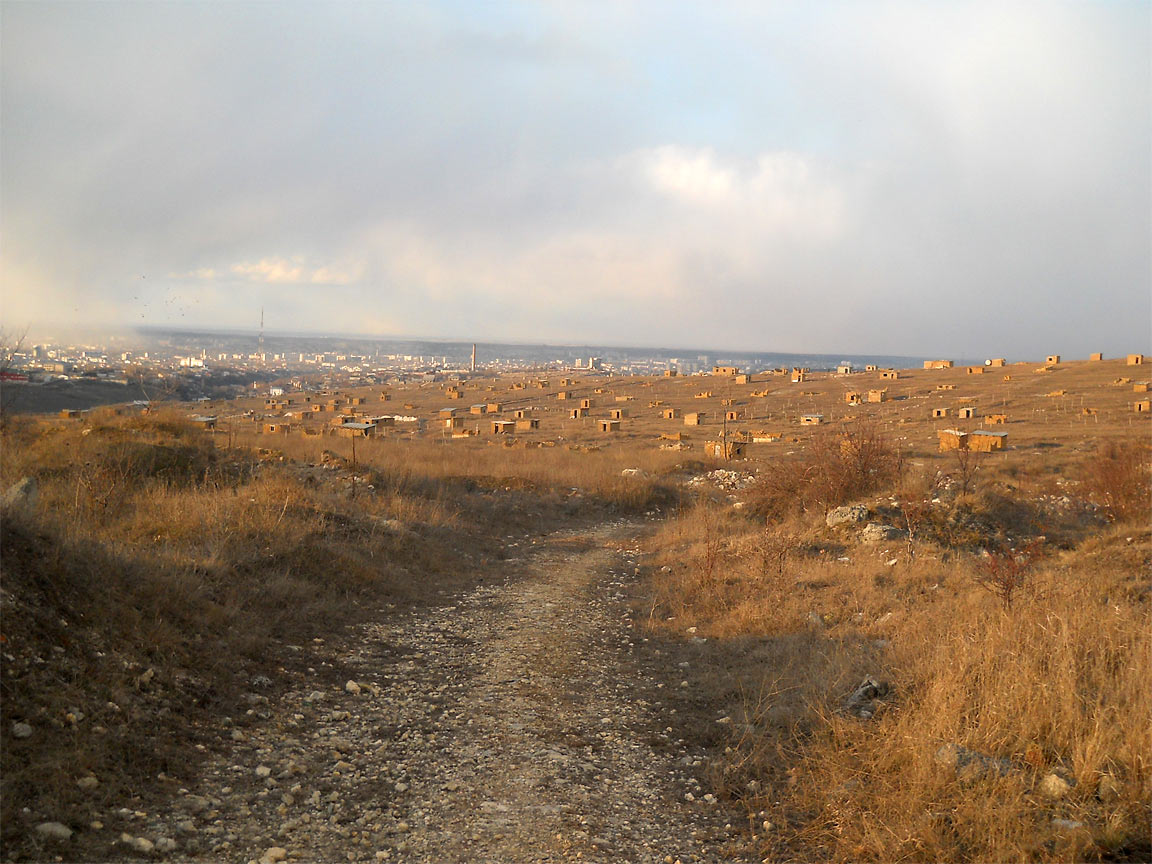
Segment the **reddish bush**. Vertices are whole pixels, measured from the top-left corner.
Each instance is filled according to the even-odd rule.
[[[1108,442],[1084,462],[1081,472],[1081,479],[1088,497],[1114,520],[1138,518],[1146,519],[1152,510],[1152,467],[1148,442],[1129,440],[1120,442]]]

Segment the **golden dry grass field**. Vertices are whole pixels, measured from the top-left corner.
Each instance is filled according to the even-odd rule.
[[[560,373],[341,390],[172,407],[142,417],[103,408],[75,421],[46,416],[7,424],[0,475],[5,488],[32,477],[35,494],[4,506],[4,855],[22,859],[44,855],[21,808],[45,818],[93,804],[74,782],[79,771],[106,776],[99,800],[112,801],[163,776],[195,778],[194,720],[229,700],[285,646],[469,585],[500,554],[499,537],[625,513],[648,514],[641,584],[632,600],[638,628],[669,667],[686,734],[712,749],[707,769],[714,795],[748,815],[747,843],[766,861],[1047,861],[1147,859],[1152,781],[1149,481],[1152,412],[1136,409],[1149,367],[1113,360],[849,374],[722,376],[615,378]],[[1007,433],[992,453],[940,449],[940,431]],[[385,417],[372,438],[349,438],[337,423]],[[716,458],[707,443],[737,444],[733,459]],[[843,505],[861,505],[836,526],[827,517]],[[217,417],[215,430],[195,428],[193,413]],[[34,738],[12,737],[21,721],[38,729]],[[522,422],[497,433],[494,421]]]

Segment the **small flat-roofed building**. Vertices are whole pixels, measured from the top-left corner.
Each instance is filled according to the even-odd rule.
[[[450,390],[446,392],[447,398],[454,400],[459,400],[463,399],[463,393],[458,390]]]
[[[288,434],[291,430],[291,424],[280,422],[267,422],[262,425],[262,434]]]
[[[458,409],[454,408],[441,408],[438,413],[439,418],[444,419],[456,416]]]
[[[702,391],[694,394],[694,398],[698,399],[702,399],[711,398],[713,395],[712,391]]]
[[[681,415],[680,409],[674,408],[663,408],[660,413],[663,419],[678,419]]]
[[[705,443],[705,451],[707,455],[714,458],[727,459],[740,458],[744,457],[747,444],[742,441],[710,441]]]
[[[807,370],[798,368],[793,368],[791,374],[791,383],[804,383],[807,379]]]
[[[678,376],[678,371],[675,369],[668,369],[664,371],[663,376],[670,378]]]
[[[799,421],[800,425],[808,426],[815,425],[821,425],[823,422],[823,414],[804,414],[799,417]]]
[[[384,391],[379,394],[380,401],[391,401],[392,397],[391,393],[387,391]]]
[[[1048,355],[1045,359],[1045,365],[1056,365],[1060,363],[1061,359],[1061,355]]]
[[[491,423],[491,430],[492,434],[510,434],[514,433],[516,426],[515,420],[493,420]]]
[[[995,414],[985,415],[984,420],[985,425],[1005,425],[1008,421],[1007,414],[999,413]]]
[[[706,417],[706,412],[692,412],[684,414],[684,425],[691,426],[695,426],[702,425]]]
[[[738,421],[740,415],[738,411],[726,411],[725,414],[725,422],[731,422]]]
[[[899,371],[894,369],[880,370],[879,376],[881,380],[897,380],[899,377]]]
[[[953,368],[954,363],[952,360],[926,360],[923,364],[924,369],[932,370]]]
[[[1149,382],[1137,382],[1132,385],[1133,392],[1149,392]]]
[[[945,418],[949,416],[949,408],[934,408],[932,411],[932,417],[937,419],[941,418]]]
[[[966,374],[971,375],[982,375],[984,372],[984,367],[980,366],[971,366],[966,368]]]
[[[998,368],[1006,366],[1006,358],[993,358],[986,361],[986,365],[989,367]]]
[[[482,403],[478,403],[470,406],[469,411],[470,414],[480,416],[487,413],[487,405]]]
[[[572,395],[570,391],[561,390],[557,392],[556,397],[559,400],[568,400],[572,398]]]
[[[526,409],[516,409],[514,412],[514,417],[517,419],[524,419],[528,417],[530,412]]]
[[[370,417],[367,422],[373,423],[378,427],[394,427],[396,423],[396,419],[394,415],[379,415],[381,416]]]
[[[937,431],[940,452],[945,452],[953,450],[967,449],[968,433],[960,430],[952,429],[946,429]]]
[[[217,417],[213,415],[194,415],[189,419],[193,424],[207,430],[215,429],[217,424]]]
[[[502,403],[498,402],[491,402],[487,404],[487,413],[491,414],[495,414],[502,413],[503,407]]]
[[[571,408],[569,415],[570,419],[580,419],[589,416],[589,409],[583,408]]]
[[[620,431],[621,423],[618,419],[599,420],[599,431],[606,433],[616,432]]]
[[[853,368],[851,363],[844,362],[838,365],[836,369],[836,373],[840,375],[848,375],[853,372]]]
[[[866,372],[873,372],[878,371],[878,366],[875,364],[866,364],[865,369]]]
[[[957,412],[958,419],[971,419],[975,417],[975,408],[965,406],[967,407],[960,407]]]
[[[850,405],[856,405],[863,401],[862,393],[855,391],[849,391],[844,394],[844,402]]]
[[[585,398],[581,400],[580,407],[590,409],[595,407],[595,400],[589,398]]]
[[[450,429],[460,429],[464,428],[464,417],[450,416],[444,419],[445,428]]]
[[[1142,365],[1145,360],[1144,355],[1140,354],[1128,354],[1126,358],[1126,365]]]
[[[1103,354],[1099,352],[1096,352],[1089,355],[1089,361],[1103,361]]]
[[[1005,449],[1007,441],[1007,432],[993,432],[978,430],[969,434],[967,445],[969,450],[977,452],[988,452]]]
[[[938,384],[935,389],[939,391],[946,391],[955,390],[955,384]]]
[[[525,418],[516,419],[515,423],[517,431],[530,431],[539,429],[539,419],[535,418]]]
[[[340,435],[344,437],[356,437],[369,438],[374,437],[377,429],[376,424],[368,422],[348,422],[335,427],[335,431]]]
[[[574,381],[570,378],[561,378],[558,383],[560,387],[564,387],[571,386]]]
[[[867,401],[870,403],[881,403],[887,401],[887,390],[883,389],[874,389],[868,391]]]
[[[718,365],[713,367],[712,372],[713,376],[733,376],[738,375],[740,371],[738,367],[734,366],[720,366]]]
[[[750,384],[752,379],[750,374],[739,374],[734,377],[734,384]]]
[[[615,409],[610,409],[608,413],[610,419],[617,420],[621,420],[625,418],[627,413],[625,409],[617,408]]]
[[[1147,413],[1152,411],[1152,401],[1148,400],[1143,400],[1133,403],[1133,411],[1136,413]]]

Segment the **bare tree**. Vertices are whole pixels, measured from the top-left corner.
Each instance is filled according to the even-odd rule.
[[[975,490],[976,482],[976,475],[982,462],[987,454],[983,451],[974,450],[967,447],[959,447],[953,450],[956,469],[954,475],[959,484],[959,494],[963,496]]]
[[[0,329],[0,427],[6,423],[13,408],[23,393],[22,388],[13,386],[10,377],[13,373],[16,357],[21,352],[27,337],[28,328],[26,327],[17,335]]]

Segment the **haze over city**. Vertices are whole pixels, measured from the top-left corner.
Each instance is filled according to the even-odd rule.
[[[1018,356],[1147,350],[1152,316],[1152,132],[1149,7],[1142,3],[573,4],[7,3],[2,8],[0,215],[5,230],[1,272],[4,328],[41,334],[63,326],[256,328],[263,308],[269,332],[329,332],[467,340],[905,355]]]

